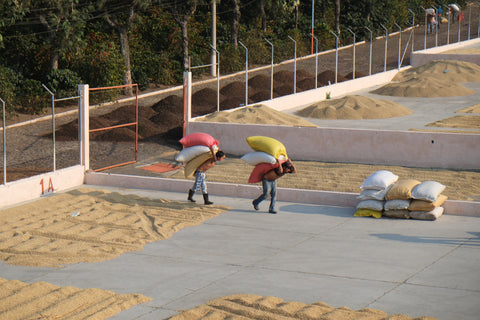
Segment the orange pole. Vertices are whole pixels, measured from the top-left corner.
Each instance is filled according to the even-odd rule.
[[[136,91],[136,95],[135,118],[135,122],[134,122],[107,127],[94,129],[89,129],[88,132],[90,133],[94,132],[110,130],[111,129],[125,127],[135,125],[135,160],[133,161],[117,164],[98,169],[92,171],[96,172],[112,168],[130,164],[137,162],[138,158],[138,121],[139,117],[138,104],[138,84],[130,84],[128,85],[123,85],[106,87],[90,88],[89,87],[89,91],[95,91],[102,90],[115,89],[129,87],[134,87],[135,85]]]

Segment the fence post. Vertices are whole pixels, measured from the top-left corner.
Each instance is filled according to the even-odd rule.
[[[54,93],[47,88],[43,83],[42,85],[48,92],[51,96],[52,117],[52,132],[53,152],[53,171],[56,171],[56,152],[55,133],[55,98]]]
[[[220,110],[220,86],[219,82],[220,76],[220,67],[219,69],[220,60],[219,51],[215,49],[212,45],[210,45],[212,49],[216,52],[217,56],[217,76],[216,74],[217,80],[217,112],[221,111]]]
[[[273,67],[274,51],[274,47],[272,43],[265,38],[264,39],[271,47],[271,69],[270,86],[270,99],[273,99]]]
[[[289,39],[293,41],[294,43],[294,67],[293,88],[293,92],[295,95],[296,91],[296,56],[297,46],[296,42],[293,38],[288,35],[287,35]]]
[[[192,92],[192,72],[190,71],[185,71],[183,74],[183,102],[184,106],[183,129],[183,136],[187,136],[185,135],[188,134],[188,124],[191,119]]]
[[[365,26],[365,27],[370,33],[370,41],[369,58],[369,76],[371,75],[372,71],[372,44],[373,46],[372,32],[369,28]]]
[[[410,9],[406,9],[411,13],[412,13],[412,30],[413,28],[412,37],[412,45],[411,52],[414,52],[414,40],[415,24],[415,16],[414,12]],[[437,22],[438,24],[438,19]]]
[[[458,17],[458,37],[457,42],[460,42],[461,40],[461,25],[460,16],[462,12],[461,10],[460,10],[457,15]]]
[[[472,3],[471,3],[469,4],[468,5],[469,10],[468,19],[468,35],[467,40],[470,40],[470,36],[471,28],[470,24],[471,22],[471,7]]]
[[[335,84],[337,83],[338,75],[337,76],[338,72],[338,36],[332,31],[328,31],[335,36],[336,40],[336,47],[335,64]]]
[[[433,9],[435,13],[435,17],[436,21],[435,26],[435,47],[438,47],[438,24],[439,22],[438,17],[438,13],[437,9],[433,6],[431,6],[431,9]],[[412,44],[413,46],[413,41]],[[433,33],[433,30],[432,31]]]
[[[447,45],[449,44],[450,32],[450,16],[451,16],[450,14],[446,14],[447,16]],[[446,12],[449,13],[450,11],[450,7],[448,6],[444,7],[446,8]]]
[[[385,31],[385,35],[384,52],[384,72],[386,72],[387,59],[388,37],[388,29],[382,24],[380,24],[381,26]]]
[[[1,103],[2,101],[2,105],[3,123],[2,121],[3,127],[3,183],[5,186],[6,182],[6,133],[5,114],[5,101],[0,98]]]
[[[353,61],[352,66],[352,70],[353,76],[352,74],[352,79],[355,79],[355,52],[356,36],[354,32],[349,28],[346,29],[353,35],[353,44],[352,49],[353,47],[352,59]]]
[[[424,51],[426,48],[426,43],[427,27],[427,14],[426,9],[421,6],[421,7],[424,11],[425,18],[424,21],[425,26],[424,31]]]
[[[401,63],[400,64],[401,48],[401,28],[396,22],[394,23],[399,29],[399,35],[398,52],[398,69],[400,69]]]
[[[79,84],[78,87],[78,93],[80,97],[79,103],[80,105],[79,115],[79,119],[80,153],[80,163],[84,166],[86,171],[90,169],[89,152],[89,84]]]
[[[316,37],[312,34],[310,34],[313,40],[314,38],[315,40],[315,89],[317,88],[318,74],[317,75],[318,65],[318,38]]]
[[[248,50],[246,46],[240,41],[239,40],[239,44],[245,49],[245,106],[249,105],[248,104]]]

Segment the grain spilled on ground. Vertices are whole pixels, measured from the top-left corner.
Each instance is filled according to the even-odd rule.
[[[353,310],[347,307],[334,308],[323,302],[319,302],[311,304],[307,304],[299,302],[289,302],[277,297],[266,297],[249,294],[233,295],[215,299],[193,309],[185,311],[169,319],[172,320],[222,319],[274,319],[279,320],[310,319],[318,319],[341,320],[345,319],[354,320],[380,320],[384,319],[407,320],[435,320],[436,318],[424,316],[420,318],[412,318],[406,315],[389,315],[383,311],[369,308],[357,310]]]
[[[181,229],[199,224],[228,210],[228,207],[208,206],[158,199],[151,199],[134,195],[83,188],[55,195],[22,205],[0,211],[0,258],[8,264],[41,267],[58,267],[68,264],[84,262],[97,262],[113,259],[126,252],[141,251],[146,243],[167,239]]]
[[[65,287],[61,287],[44,282],[35,282],[31,284],[16,280],[7,280],[0,277],[0,318],[12,320],[20,319],[106,319],[113,316],[122,311],[126,310],[135,305],[147,302],[153,299],[139,294],[118,294],[114,292],[105,290],[91,288],[87,289],[81,289],[69,286]]]

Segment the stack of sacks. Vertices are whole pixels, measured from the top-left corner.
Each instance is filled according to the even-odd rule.
[[[443,204],[446,200],[447,196],[441,194],[444,190],[446,186],[434,181],[423,181],[412,190],[412,199],[408,208],[410,217],[414,219],[429,220],[435,220],[441,216],[444,212]]]
[[[384,206],[384,216],[392,218],[404,218],[406,219],[410,217],[409,211],[408,209],[410,205],[412,194],[413,189],[421,183],[420,181],[413,179],[403,179],[397,181],[390,187],[385,196],[386,200]]]
[[[357,198],[361,201],[356,205],[356,211],[354,216],[372,216],[379,219],[382,215],[384,207],[386,194],[391,186],[397,181],[399,177],[391,172],[386,170],[379,170],[368,177],[360,187],[363,190]]]
[[[445,186],[435,181],[425,181],[421,182],[414,179],[407,179],[405,180],[398,180],[388,191],[385,196],[386,201],[384,207],[384,216],[395,218],[409,218],[425,220],[435,220],[443,214],[444,210],[441,206],[445,201],[448,198],[440,193],[445,189]]]
[[[445,188],[445,186],[435,181],[425,181],[421,182],[415,179],[398,179],[398,176],[387,170],[380,170],[368,177],[361,186],[362,191],[357,198],[361,201],[357,204],[354,216],[372,216],[376,218],[383,216],[394,218],[409,218],[425,220],[435,220],[443,214],[444,210],[442,206],[448,197],[441,194]]]
[[[277,159],[280,164],[287,160],[288,158],[285,146],[276,139],[264,136],[251,136],[246,139],[247,142],[254,151],[248,153],[240,158],[251,165],[255,166],[250,175],[248,182],[251,183],[257,183],[262,181],[264,174],[277,167],[278,167]]]
[[[210,135],[206,133],[197,132],[188,135],[184,137],[179,141],[184,147],[176,157],[176,161],[184,164],[184,168],[185,178],[187,178],[194,174],[198,167],[208,160],[213,157],[212,152],[218,151],[219,142]]]

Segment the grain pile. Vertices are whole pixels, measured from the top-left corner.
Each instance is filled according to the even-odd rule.
[[[480,81],[480,67],[476,64],[462,61],[444,60],[436,60],[428,62],[424,65],[408,69],[399,73],[393,78],[391,82],[371,92],[377,94],[382,95],[408,97],[448,97],[474,94],[474,91],[463,86],[459,83],[466,82],[476,82]]]
[[[69,286],[65,287],[61,287],[44,282],[35,282],[31,284],[16,280],[7,280],[0,277],[0,285],[2,289],[0,301],[0,312],[2,319],[107,319],[133,306],[153,300],[140,294],[120,294],[110,291],[92,288],[86,289],[81,289]]]
[[[324,119],[379,119],[404,116],[412,113],[411,110],[401,105],[394,102],[356,95],[348,95],[338,99],[320,101],[296,112],[297,115],[304,117]]]
[[[254,124],[264,124],[283,125],[307,127],[315,127],[315,125],[304,119],[279,111],[273,109],[263,105],[254,105],[236,109],[232,111],[225,111],[215,112],[198,119],[196,121],[224,122],[231,123]]]
[[[327,304],[322,302],[308,304],[300,302],[289,301],[285,301],[281,298],[268,296],[265,297],[251,294],[238,294],[215,299],[193,309],[185,311],[180,314],[170,318],[170,320],[222,319],[283,319],[288,320],[319,319],[340,320],[344,319],[355,320],[381,320],[385,319],[412,320],[435,320],[436,318],[428,317],[414,318],[404,315],[390,315],[380,310],[367,308],[359,310],[353,310],[347,307],[334,308]]]
[[[60,267],[66,264],[85,262],[91,263],[113,259],[126,252],[142,250],[147,243],[167,239],[180,229],[201,224],[206,220],[225,212],[229,208],[217,206],[206,207],[199,205],[160,199],[152,199],[106,191],[83,188],[45,198],[29,203],[0,211],[0,258],[9,264],[16,265],[42,267]]]

